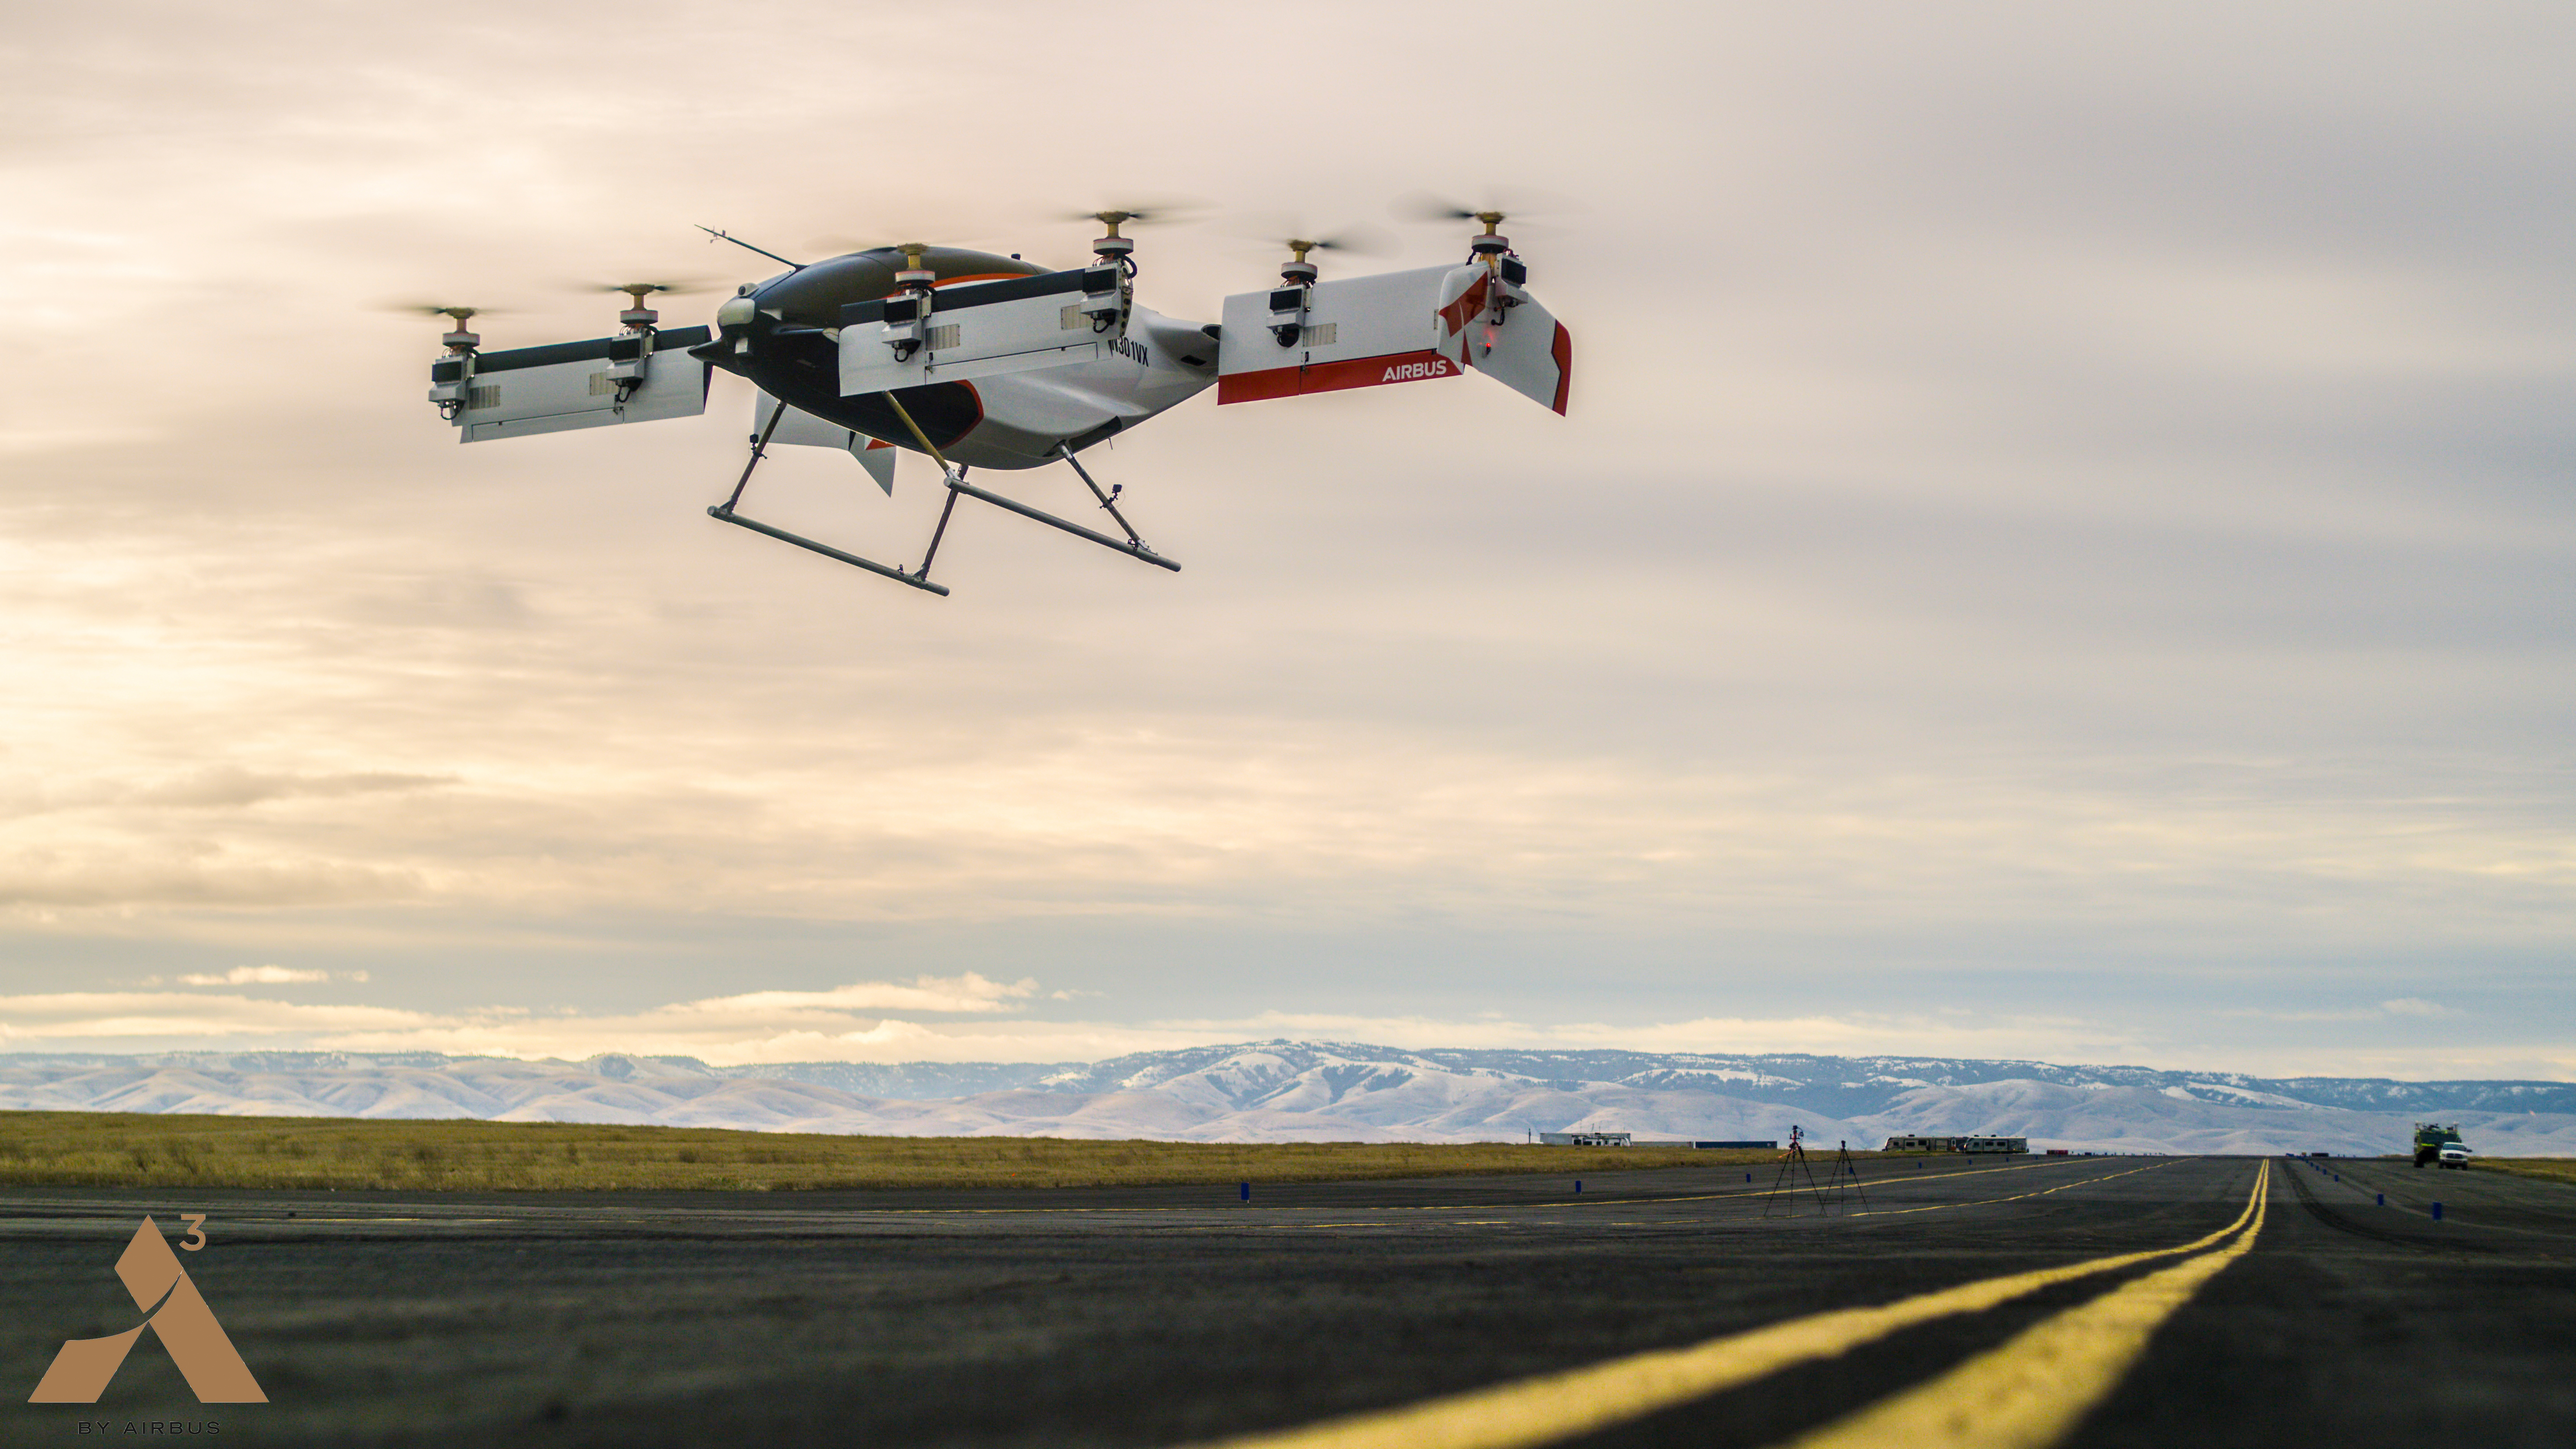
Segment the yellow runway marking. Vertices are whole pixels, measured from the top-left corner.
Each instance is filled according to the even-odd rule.
[[[1755,1184],[1713,1193],[1645,1198],[1602,1198],[1596,1201],[1576,1198],[1532,1204],[1541,1207],[1595,1207],[1738,1199],[1767,1196],[1775,1190]],[[2014,1165],[1884,1177],[1875,1181],[1859,1179],[1859,1186],[1865,1190],[1872,1186],[1890,1187],[1908,1183],[1987,1173],[2026,1171],[2096,1159],[2065,1158]]]
[[[2166,1165],[2164,1160],[2146,1166],[2054,1187],[1996,1199],[1954,1203],[1941,1203],[1908,1208],[1866,1209],[1842,1213],[1846,1218],[1907,1214],[1961,1207],[1990,1205],[2048,1195],[2076,1186],[2107,1181]]]
[[[1867,1209],[1838,1213],[1845,1218],[1906,1214],[2022,1201],[2094,1183],[2105,1182],[2167,1165],[2174,1159],[2164,1159],[2140,1167],[2021,1194],[1992,1199],[1931,1204],[1909,1208]],[[1196,1232],[1218,1232],[1244,1230],[1307,1231],[1335,1228],[1385,1225],[1385,1219],[1365,1222],[1325,1223],[1284,1223],[1264,1222],[1199,1226],[1182,1230]],[[1442,1220],[1443,1225],[1562,1225],[1555,1220]],[[1638,1205],[1714,1200],[1742,1195],[1718,1194],[1701,1196],[1631,1199],[1625,1201]],[[1656,1220],[1651,1226],[1670,1227],[1713,1221],[1751,1221],[1745,1217],[1716,1220]],[[1527,1204],[1528,1208],[1539,1209],[1597,1205],[1567,1201]],[[1375,1210],[1393,1212],[1460,1210],[1411,1207],[1392,1207]],[[1941,1174],[1941,1176],[1973,1175],[1973,1173]],[[1089,1209],[1071,1209],[1066,1211],[1093,1211]]]
[[[2143,1353],[2152,1334],[2213,1278],[2252,1248],[2262,1228],[2270,1163],[2259,1169],[2251,1225],[2234,1243],[2138,1279],[2090,1302],[2049,1317],[2002,1346],[1968,1361],[1950,1372],[1795,1441],[1791,1449],[1875,1449],[1892,1444],[1928,1449],[2044,1449],[2059,1442],[2116,1387]]]
[[[1795,1364],[1833,1357],[1910,1327],[1950,1316],[1979,1312],[2045,1288],[2153,1260],[2200,1252],[2258,1219],[2265,1179],[2259,1172],[2255,1191],[2231,1225],[2181,1246],[2116,1255],[1974,1282],[1880,1306],[1822,1313],[1673,1350],[1658,1350],[1390,1410],[1366,1413],[1294,1429],[1231,1437],[1211,1449],[1521,1449],[1593,1432],[1760,1379]]]

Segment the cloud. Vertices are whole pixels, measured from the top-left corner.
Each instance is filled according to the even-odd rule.
[[[1014,983],[996,983],[970,971],[952,979],[923,975],[908,983],[866,982],[815,992],[768,991],[682,1003],[664,1010],[715,1017],[754,1017],[766,1014],[805,1011],[908,1010],[942,1012],[990,1012],[1010,1009],[1016,1000],[1032,996],[1038,988],[1033,977]]]
[[[822,991],[766,991],[678,1002],[629,1013],[536,1014],[505,1007],[443,1013],[304,1006],[237,996],[89,993],[0,998],[0,1039],[113,1042],[116,1038],[275,1038],[274,1044],[332,1049],[579,1058],[610,1051],[694,1056],[718,1064],[790,1061],[1067,1061],[1278,1037],[1360,1041],[1397,1046],[1731,1052],[1790,1051],[2028,1056],[2041,1041],[2079,1042],[2117,1056],[2122,1039],[2063,1020],[1997,1018],[1969,1027],[1931,1017],[1705,1018],[1645,1025],[1307,1013],[1268,1011],[1241,1017],[1126,1022],[1007,1020],[930,1022],[877,1014],[891,1010],[991,1017],[1041,994],[1034,978],[1004,984],[971,973],[898,982],[858,982]],[[243,966],[223,975],[183,978],[195,984],[305,983],[329,973]]]
[[[1664,1053],[1931,1056],[2228,1071],[2245,1069],[2221,1051],[2146,1040],[2122,1024],[2043,1014],[1871,1013],[1704,1017],[1644,1023],[1268,1011],[1239,1016],[1134,1021],[1034,1020],[997,1016],[1043,994],[1034,980],[1005,983],[966,973],[900,982],[857,982],[822,991],[768,991],[683,1001],[626,1013],[535,1013],[511,1005],[445,1012],[298,1004],[232,994],[78,993],[0,997],[0,1042],[18,1050],[132,1051],[251,1047],[580,1059],[604,1053],[689,1056],[717,1065],[796,1062],[1091,1062],[1128,1054],[1285,1038],[1363,1043],[1402,1049],[1621,1050]],[[2275,1050],[2265,1074],[2576,1078],[2576,1058],[2558,1047],[2514,1046],[2481,1060],[2447,1042]],[[936,1022],[872,1014],[888,1003],[964,1018]],[[2378,1019],[2421,1018],[2423,1003],[2409,999],[2370,1014]],[[247,966],[216,980],[261,970]]]
[[[184,974],[176,978],[183,984],[197,986],[310,983],[330,980],[332,973],[322,969],[299,969],[273,965],[245,966],[217,974]],[[353,973],[356,979],[365,980],[364,973]]]
[[[423,1032],[435,1029],[442,1019],[427,1013],[374,1006],[294,1003],[238,995],[143,991],[139,992],[81,992],[0,996],[0,1041],[15,1043],[65,1041],[96,1043],[135,1039],[198,1041],[248,1038],[311,1042],[342,1032]]]
[[[299,798],[329,799],[414,791],[452,783],[452,777],[379,771],[322,775],[256,772],[237,766],[220,766],[169,779],[134,792],[130,798],[140,804],[198,809],[236,808],[270,801]]]
[[[1576,1020],[1537,1023],[1485,1017],[1464,1020],[1422,1016],[1385,1017],[1272,1011],[1241,1019],[1162,1023],[1166,1029],[1199,1030],[1218,1040],[1279,1036],[1360,1041],[1425,1048],[1611,1049],[1654,1052],[1744,1054],[1795,1052],[1848,1055],[1936,1055],[2035,1059],[2046,1051],[2091,1060],[2139,1050],[2142,1045],[2128,1032],[2074,1019],[2026,1014],[1994,1014],[1965,1025],[1943,1014],[1844,1013],[1779,1017],[1700,1017],[1667,1022],[1619,1024]]]
[[[2365,1007],[2286,1010],[2255,1008],[2232,1008],[2219,1013],[2226,1016],[2290,1022],[2348,1023],[2385,1021],[2398,1018],[2418,1019],[2459,1017],[2465,1014],[2457,1008],[2420,998],[2396,998]]]
[[[2460,1014],[2455,1008],[2419,998],[2397,998],[2380,1003],[2379,1010],[2389,1016],[2432,1018],[2456,1016]]]
[[[887,1060],[910,1044],[1002,1040],[992,1033],[962,1034],[874,1014],[889,1010],[973,1015],[1011,1011],[1038,991],[1035,979],[999,983],[969,971],[953,977],[924,975],[905,982],[857,982],[822,991],[767,991],[670,1003],[636,1012],[536,1015],[510,1005],[437,1013],[370,1007],[311,1005],[238,995],[200,995],[175,992],[65,993],[0,997],[0,1041],[112,1043],[267,1039],[269,1045],[381,1051],[420,1050],[529,1057],[586,1056],[603,1051],[696,1055],[722,1063],[792,1059]],[[304,984],[332,978],[328,971],[264,965],[180,977],[197,986]],[[1115,1039],[1117,1029],[1073,1028],[1065,1037],[1094,1044]],[[1024,1044],[1047,1039],[1044,1031],[1022,1034]],[[1173,1032],[1147,1033],[1156,1041],[1175,1041]]]
[[[339,860],[318,860],[293,847],[242,847],[200,838],[128,836],[102,841],[65,831],[44,842],[30,841],[14,852],[0,839],[0,907],[43,916],[59,912],[123,915],[137,911],[234,910],[293,910],[397,903],[422,897],[430,884],[418,870]]]

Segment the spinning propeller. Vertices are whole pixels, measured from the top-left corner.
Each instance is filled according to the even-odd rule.
[[[465,306],[453,306],[425,303],[397,303],[387,310],[411,314],[448,317],[453,326],[442,338],[442,343],[453,353],[471,353],[480,343],[479,335],[468,329],[470,318],[492,310]]]
[[[628,294],[639,307],[646,296],[658,293],[680,295],[707,290],[708,284],[695,280],[679,280],[610,284],[580,283],[582,289],[595,292]]]
[[[1309,258],[1309,253],[1316,251],[1344,251],[1366,255],[1383,255],[1387,249],[1384,239],[1371,232],[1346,230],[1338,234],[1310,239],[1292,236],[1279,241],[1291,252],[1291,260],[1281,266],[1283,280],[1293,283],[1311,283],[1318,276],[1318,268]]]
[[[1092,249],[1101,262],[1116,263],[1131,277],[1134,273],[1134,240],[1121,233],[1123,226],[1163,224],[1183,219],[1192,208],[1176,203],[1149,205],[1118,206],[1080,213],[1059,213],[1057,219],[1066,221],[1091,220],[1103,225],[1104,234],[1094,240]]]
[[[1058,213],[1052,219],[1062,221],[1097,221],[1107,228],[1108,234],[1116,236],[1120,226],[1165,224],[1185,219],[1196,208],[1177,203],[1162,203],[1112,207],[1090,211]]]
[[[1318,269],[1308,254],[1319,251],[1341,251],[1357,255],[1382,256],[1394,251],[1394,238],[1380,231],[1363,227],[1346,227],[1327,233],[1315,230],[1304,217],[1274,215],[1253,217],[1251,226],[1233,233],[1244,240],[1270,246],[1284,246],[1291,254],[1290,260],[1281,264],[1283,281],[1294,286],[1314,282]]]
[[[1497,265],[1511,250],[1509,239],[1499,233],[1499,226],[1506,218],[1506,212],[1496,208],[1472,209],[1428,198],[1414,207],[1414,214],[1425,220],[1469,220],[1483,224],[1484,231],[1470,239],[1470,261],[1483,261],[1489,266]]]
[[[694,281],[649,281],[618,284],[582,283],[583,290],[624,294],[630,298],[630,306],[620,314],[620,322],[630,329],[639,331],[650,330],[658,321],[658,312],[646,306],[645,298],[658,293],[683,294],[703,290],[704,284]]]
[[[1472,220],[1496,227],[1507,217],[1516,216],[1523,219],[1565,212],[1568,205],[1559,198],[1515,186],[1506,197],[1491,190],[1481,191],[1481,204],[1469,204],[1431,192],[1414,192],[1400,198],[1390,208],[1400,219],[1416,221],[1445,221]]]
[[[1482,224],[1484,231],[1470,240],[1471,260],[1483,261],[1489,266],[1500,266],[1501,259],[1511,254],[1510,239],[1500,234],[1499,226],[1513,214],[1526,219],[1534,207],[1527,205],[1507,207],[1498,202],[1476,207],[1427,193],[1417,193],[1399,200],[1392,209],[1401,218],[1418,221],[1472,221]],[[1536,201],[1535,208],[1540,214],[1563,208],[1544,201]]]
[[[1498,209],[1469,209],[1453,205],[1435,203],[1430,207],[1415,213],[1418,220],[1472,220],[1484,224],[1491,235],[1508,214]]]

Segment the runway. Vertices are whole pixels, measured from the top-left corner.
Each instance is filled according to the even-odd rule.
[[[2166,1445],[2576,1443],[2576,1188],[2364,1161],[2074,1158],[1868,1164],[1837,1202],[1770,1199],[1770,1170],[1677,1169],[1574,1182],[1553,1176],[1280,1186],[1041,1192],[484,1196],[0,1189],[2,1439],[11,1443],[98,1442],[82,1423],[214,1425],[218,1443],[295,1445],[852,1444],[1370,1449],[1376,1445],[1789,1446],[1824,1449],[1917,1442]],[[204,1250],[178,1255],[271,1402],[202,1405],[148,1334],[95,1405],[23,1403],[66,1338],[122,1334],[143,1317],[113,1267],[146,1212],[179,1241],[182,1213],[206,1213]]]

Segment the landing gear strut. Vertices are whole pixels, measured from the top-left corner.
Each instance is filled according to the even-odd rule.
[[[950,589],[927,578],[943,538],[959,496],[971,497],[1176,573],[1182,565],[1150,550],[1116,507],[1111,493],[1104,492],[1083,468],[1068,445],[1058,444],[1058,456],[1071,467],[1126,536],[1121,540],[966,482],[966,468],[946,459],[895,396],[887,392],[886,400],[926,454],[940,467],[948,494],[919,568],[912,570],[881,564],[741,515],[735,511],[789,405],[780,401],[760,433],[753,438],[750,457],[728,500],[707,510],[710,516],[936,595],[948,596]]]

